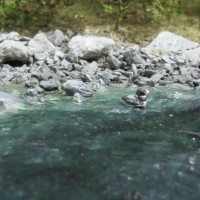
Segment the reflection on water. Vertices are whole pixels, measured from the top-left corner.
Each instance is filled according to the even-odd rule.
[[[125,106],[119,98],[133,89],[109,89],[101,93],[97,93],[94,98],[80,104],[73,103],[69,98],[58,101],[46,99],[46,104],[33,106],[16,114],[7,114],[0,116],[0,200],[20,200],[24,199],[39,200],[67,200],[127,200],[142,199],[146,200],[165,199],[185,200],[200,199],[200,143],[198,133],[200,129],[199,121],[200,117],[200,92],[196,90],[169,88],[161,88],[157,89],[152,88],[147,108],[143,110]],[[174,92],[182,92],[180,98],[172,99],[166,97]]]

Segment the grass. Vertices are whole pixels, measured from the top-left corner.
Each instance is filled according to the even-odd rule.
[[[74,4],[66,6],[62,2],[51,9],[47,8],[41,8],[41,12],[39,14],[38,9],[33,8],[29,8],[28,16],[21,24],[16,22],[16,16],[13,20],[11,16],[7,18],[7,23],[5,22],[3,27],[1,27],[2,31],[17,31],[24,34],[29,35],[33,35],[39,31],[49,31],[58,28],[65,32],[67,28],[71,28],[74,32],[80,33],[84,31],[85,29],[89,29],[91,33],[98,35],[104,35],[112,38],[117,41],[123,42],[136,43],[143,45],[145,45],[155,37],[160,31],[167,30],[176,33],[192,40],[200,43],[200,20],[197,16],[181,15],[172,17],[170,21],[163,20],[158,22],[153,22],[148,19],[146,20],[144,13],[141,9],[139,4],[132,6],[132,10],[130,9],[121,23],[118,31],[114,31],[115,23],[113,16],[106,14],[100,4],[93,0],[84,0],[76,0]],[[22,12],[24,8],[19,11]]]

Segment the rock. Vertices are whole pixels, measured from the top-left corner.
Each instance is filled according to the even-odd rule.
[[[109,54],[106,58],[107,63],[108,61],[109,67],[109,68],[113,70],[120,69],[120,68],[122,64],[116,57],[110,54],[110,56]]]
[[[137,75],[138,73],[138,71],[136,65],[133,63],[131,66],[131,70],[133,73],[133,75]]]
[[[145,70],[142,75],[145,77],[150,78],[155,74],[156,74],[156,71],[152,70]]]
[[[64,90],[65,90],[67,94],[72,96],[76,93],[80,93],[83,97],[91,97],[93,95],[91,86],[89,86],[89,85],[82,82],[83,81],[76,80],[72,79],[74,80],[69,80],[64,83],[63,82],[63,86],[62,84]]]
[[[154,82],[156,83],[160,81],[163,76],[162,74],[157,73],[153,75],[152,75],[150,79]]]
[[[85,65],[81,71],[83,72],[81,73],[86,73],[90,75],[95,75],[97,73],[98,69],[98,65],[96,61],[92,61],[94,62],[88,63],[86,65],[86,67]]]
[[[97,78],[102,79],[105,85],[109,85],[110,83],[110,73],[111,75],[110,71],[106,70],[104,71],[102,71],[98,72],[97,77]]]
[[[17,32],[13,32],[15,31],[8,33],[0,34],[0,42],[4,41],[5,40],[13,40],[18,41],[20,36],[19,37],[19,33]]]
[[[55,80],[52,79],[52,80],[41,81],[40,84],[40,85],[44,90],[49,91],[58,90],[59,88],[59,83]]]
[[[77,58],[86,59],[96,59],[104,55],[108,54],[108,53],[110,49],[115,43],[113,40],[105,37],[89,36],[74,36],[69,42],[68,46],[69,48],[69,55],[72,55],[76,57],[71,57],[71,59],[69,60],[76,61],[77,61]]]
[[[85,100],[83,96],[79,93],[75,93],[73,97],[73,101],[77,103],[81,103]]]
[[[170,52],[174,52],[177,53],[180,51],[182,52],[188,50],[194,49],[198,47],[199,45],[198,43],[194,42],[173,33],[166,31],[164,31],[160,33],[159,32],[158,36],[146,47],[142,49],[149,54],[153,54],[156,51],[158,51],[162,53]]]
[[[123,57],[124,55],[124,61],[128,64],[126,65],[130,66],[134,63],[135,64],[140,64],[144,63],[144,60],[142,58],[140,53],[138,49],[132,48],[131,48],[123,52],[122,53]]]
[[[21,42],[17,41],[8,40],[4,40],[1,44],[0,42],[0,64],[3,63],[19,63],[27,63],[29,59],[28,51],[27,47],[22,44]]]
[[[73,38],[71,37],[75,36],[75,34],[72,30],[68,28],[66,32],[66,33],[69,38]]]
[[[29,96],[37,96],[38,94],[37,89],[33,88],[28,88],[26,91],[26,95]]]
[[[55,46],[48,40],[44,34],[40,33],[39,33],[32,38],[28,44],[28,49],[29,55],[34,56],[36,60],[44,60],[52,54],[56,53],[55,52]]]
[[[39,82],[36,78],[32,78],[30,79],[25,82],[25,86],[29,88],[35,87],[35,86],[39,84]]]
[[[65,37],[62,31],[58,29],[56,30],[51,34],[48,34],[47,38],[53,43],[51,44],[54,44],[56,46],[61,46],[62,43],[65,39]]]
[[[6,109],[6,105],[4,101],[0,99],[0,111],[2,111]]]
[[[186,59],[190,61],[192,66],[197,67],[199,67],[200,65],[200,47],[190,50],[184,52],[183,54],[186,58]]]
[[[192,75],[181,75],[180,77],[179,75],[178,81],[179,83],[184,84],[191,82],[193,79],[191,76]]]
[[[71,63],[65,59],[64,58],[61,62],[61,66],[63,66],[63,70],[64,69],[68,71],[72,71],[73,67]]]

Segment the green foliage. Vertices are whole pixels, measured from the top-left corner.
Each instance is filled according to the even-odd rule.
[[[131,0],[110,0],[112,1],[106,0],[99,0],[104,9],[104,11],[114,17],[115,21],[115,30],[118,30],[119,29],[119,25],[122,20],[124,14],[127,9],[130,8],[130,4]]]
[[[184,7],[186,3],[186,0],[153,0],[152,4],[145,10],[148,12],[152,14],[155,21],[156,20],[165,19],[169,20],[174,14],[180,14],[183,10]]]

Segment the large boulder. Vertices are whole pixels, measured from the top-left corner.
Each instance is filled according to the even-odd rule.
[[[0,44],[0,63],[15,63],[13,62],[27,63],[29,59],[28,49],[25,45],[18,41],[6,40],[5,40],[1,43]]]
[[[40,33],[39,33],[33,37],[28,44],[28,51],[31,56],[35,56],[33,57],[37,60],[44,60],[52,54],[56,53],[55,52],[55,47],[47,38],[44,34]]]
[[[143,48],[143,50],[151,54],[156,51],[158,51],[162,53],[171,52],[177,53],[180,52],[197,48],[199,45],[198,43],[191,41],[183,37],[167,31],[164,31],[158,34],[158,35],[147,47]]]
[[[90,86],[87,84],[86,84],[79,80],[76,80],[72,79],[74,80],[69,80],[64,83],[63,82],[63,86],[62,84],[64,90],[65,90],[67,94],[72,96],[76,93],[80,93],[83,97],[91,97],[93,95],[91,86]]]
[[[78,58],[85,59],[95,59],[107,54],[108,54],[109,50],[115,43],[113,40],[105,37],[89,36],[74,36],[70,41],[68,45],[69,49],[69,58],[73,61]]]

